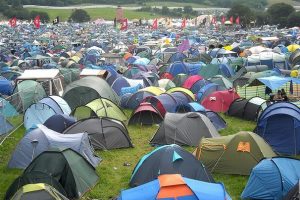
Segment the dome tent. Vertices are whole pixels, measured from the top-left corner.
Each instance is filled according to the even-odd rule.
[[[95,99],[103,97],[108,99],[114,103],[118,105],[119,101],[119,97],[117,95],[108,84],[105,80],[97,77],[89,76],[73,82],[67,86],[64,92],[63,97],[69,105],[71,109],[72,110],[73,110],[77,107],[83,105],[85,105]]]
[[[88,119],[84,119],[77,122],[65,130],[62,134],[74,134],[80,132],[84,132],[88,133],[91,140],[91,143],[94,148],[97,149],[107,150],[119,148],[126,148],[133,147],[127,130],[125,125],[121,122],[117,120],[108,118],[92,118]]]
[[[176,144],[180,145],[197,146],[202,137],[218,137],[220,136],[214,126],[206,116],[200,113],[194,112],[181,114],[175,113],[167,113],[164,120],[150,142],[150,144],[155,145]]]
[[[129,185],[132,187],[138,186],[156,179],[159,175],[166,174],[180,174],[184,177],[202,181],[209,182],[214,182],[213,178],[209,172],[205,168],[203,164],[199,161],[191,154],[179,146],[174,144],[170,145],[165,145],[157,148],[151,152],[142,157],[136,166],[132,174],[131,179]]]

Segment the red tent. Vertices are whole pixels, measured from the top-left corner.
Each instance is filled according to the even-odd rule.
[[[216,91],[212,93],[203,100],[201,104],[207,109],[211,110],[215,112],[227,112],[231,104],[235,99],[240,98],[238,94],[233,90],[232,89],[230,90],[220,91]]]
[[[195,75],[188,77],[183,84],[182,88],[183,87],[187,89],[191,89],[195,82],[196,83],[198,81],[204,79],[200,76],[198,75]]]
[[[129,120],[128,124],[130,125],[134,124],[147,125],[158,124],[162,122],[163,120],[163,118],[157,109],[154,108],[151,103],[145,102],[144,102],[140,104],[132,114]]]

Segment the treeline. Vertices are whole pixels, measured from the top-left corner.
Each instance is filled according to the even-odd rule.
[[[161,8],[147,6],[139,9],[137,11],[149,12],[162,15],[164,16],[175,17],[184,17],[189,18],[194,17],[198,15],[198,12],[194,10],[193,9],[191,6],[186,6],[182,8],[177,8],[171,9],[166,6],[164,6],[160,9]]]
[[[145,5],[146,2],[166,2],[193,3],[206,5],[210,6],[223,7],[229,8],[233,5],[237,3],[248,6],[248,7],[258,9],[262,9],[266,7],[267,5],[267,0],[183,0],[185,1],[179,0],[109,0],[111,1],[103,0],[6,0],[8,4],[12,4],[17,1],[21,4],[26,5],[33,5],[54,6],[65,6],[79,4],[84,4],[88,3],[95,4],[112,4],[119,5],[130,4],[134,4]],[[171,4],[170,7],[172,6]]]

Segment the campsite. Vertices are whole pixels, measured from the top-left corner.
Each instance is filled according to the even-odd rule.
[[[28,199],[32,200],[43,199],[129,200],[182,199],[221,200],[255,199],[266,200],[299,200],[300,159],[300,28],[275,25],[265,25],[258,27],[253,23],[238,15],[229,16],[219,11],[207,11],[194,17],[181,18],[150,15],[143,19],[128,19],[121,6],[109,9],[116,14],[114,19],[93,18],[84,22],[66,21],[58,16],[52,16],[52,23],[43,21],[38,14],[32,22],[14,16],[7,21],[0,21],[0,199],[11,200]]]

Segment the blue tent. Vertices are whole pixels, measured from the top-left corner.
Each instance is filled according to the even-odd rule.
[[[0,114],[6,117],[13,117],[19,115],[19,114],[13,106],[6,100],[0,97]]]
[[[201,88],[210,83],[211,83],[210,81],[203,79],[201,80],[199,80],[195,82],[192,86],[190,90],[191,90],[193,94],[194,94],[198,93]]]
[[[3,79],[1,79],[0,82],[0,94],[7,95],[8,95],[8,96],[12,94],[13,90],[13,86],[11,81]]]
[[[289,191],[293,186],[297,184],[300,179],[300,160],[290,158],[276,157],[278,158],[264,159],[257,164],[253,169],[247,184],[241,196],[243,200],[244,199],[277,200],[281,200]]]
[[[2,135],[10,132],[13,128],[13,126],[6,120],[4,116],[0,114],[0,135]]]
[[[256,129],[256,133],[265,139],[273,149],[275,151],[282,154],[292,155],[296,155],[300,153],[300,109],[295,105],[290,103],[284,102],[280,102],[271,105],[265,109],[258,119]]]
[[[119,77],[115,79],[111,85],[111,88],[115,91],[118,96],[121,96],[121,89],[124,87],[130,87],[130,85],[126,79],[122,76],[119,76]]]
[[[65,100],[60,97],[56,96],[50,96],[40,100],[40,101],[36,103],[31,105],[28,109],[26,109],[24,116],[24,125],[27,130],[33,127],[38,124],[43,124],[47,119],[56,114],[63,114],[70,115],[71,111],[70,107],[69,106],[66,102]]]
[[[164,199],[173,200],[178,199],[185,200],[183,199],[190,200],[229,200],[231,199],[227,193],[224,187],[221,183],[209,183],[182,177],[181,175],[175,174],[168,175],[162,175],[158,177],[158,179],[134,188],[122,191],[118,199],[119,200],[151,200]],[[178,188],[183,188],[181,187],[187,188],[192,192],[185,194],[180,194],[183,196],[177,197],[172,197]],[[167,193],[163,190],[168,189],[167,195],[169,197],[163,196]],[[159,192],[162,191],[162,193]]]
[[[171,74],[174,77],[179,74],[189,74],[189,68],[182,62],[175,62],[171,64],[166,70],[166,72]]]
[[[209,83],[199,90],[199,91],[196,95],[196,97],[197,101],[201,102],[206,97],[212,93],[216,91],[226,90],[226,88],[218,84],[214,83]]]
[[[182,53],[178,52],[177,52],[173,54],[172,54],[168,61],[168,63],[180,62],[184,62],[182,61],[188,57]]]
[[[45,126],[50,129],[59,133],[61,133],[67,128],[76,122],[76,119],[67,115],[63,114],[56,114],[52,116],[45,121],[44,126]]]

